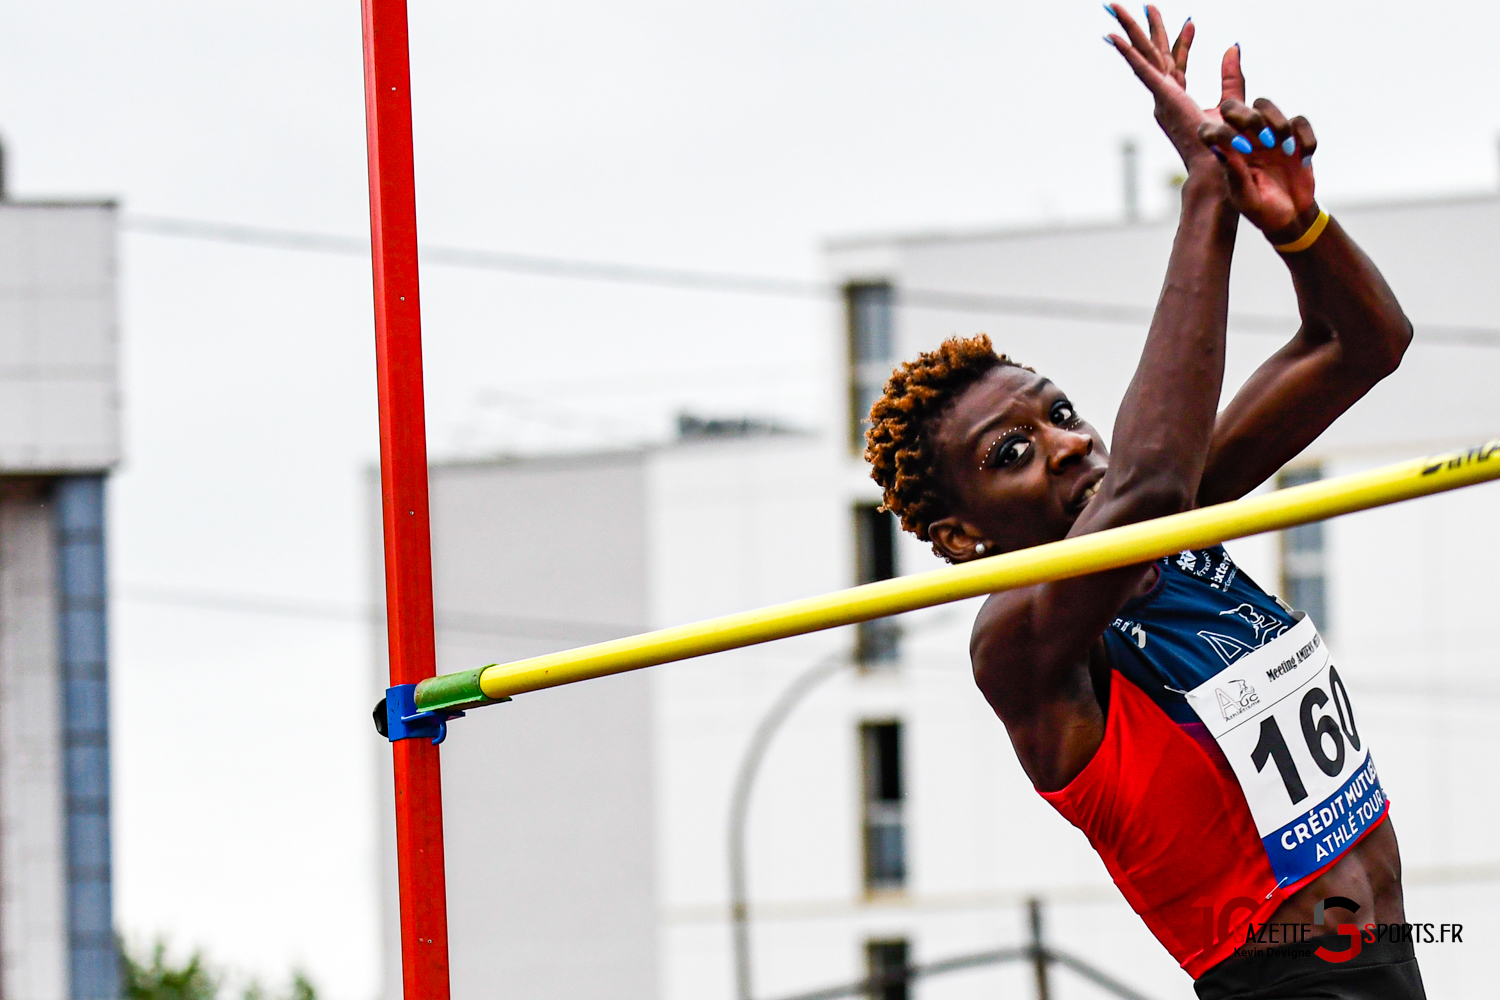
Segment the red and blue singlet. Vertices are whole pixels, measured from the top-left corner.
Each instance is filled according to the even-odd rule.
[[[1104,741],[1081,773],[1064,789],[1040,794],[1087,836],[1130,904],[1189,974],[1197,978],[1241,944],[1247,923],[1263,921],[1289,896],[1329,866],[1386,816],[1388,806],[1343,679],[1310,618],[1288,612],[1237,568],[1221,545],[1161,559],[1152,591],[1127,603],[1104,634],[1112,675]]]

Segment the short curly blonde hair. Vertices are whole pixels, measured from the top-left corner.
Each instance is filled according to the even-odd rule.
[[[996,354],[987,334],[970,337],[951,337],[934,350],[896,368],[884,388],[883,394],[872,406],[864,456],[872,467],[871,476],[884,490],[883,508],[898,515],[902,528],[929,542],[928,526],[948,513],[948,505],[940,486],[935,450],[929,436],[936,418],[960,393],[993,369],[1004,366],[1030,369],[1002,354]]]

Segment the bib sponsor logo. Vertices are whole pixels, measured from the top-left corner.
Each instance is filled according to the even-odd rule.
[[[1224,688],[1216,688],[1215,692],[1223,721],[1230,721],[1260,702],[1253,686],[1241,679],[1235,679],[1228,682],[1232,693],[1226,693]]]

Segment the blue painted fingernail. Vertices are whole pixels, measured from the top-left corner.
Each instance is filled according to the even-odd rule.
[[[1106,35],[1107,36],[1103,36],[1104,41],[1113,48],[1117,47],[1114,39],[1110,36]]]
[[[1150,10],[1149,6],[1143,6],[1143,12],[1146,20],[1149,22],[1150,16]]]
[[[1289,137],[1280,145],[1285,155],[1290,156],[1294,154],[1297,147],[1295,137]]]
[[[1232,148],[1241,153],[1248,155],[1253,151],[1253,146],[1244,136],[1236,135],[1231,143]]]
[[[1269,127],[1265,127],[1258,133],[1258,137],[1262,145],[1267,149],[1274,148],[1276,145],[1274,134]]]
[[[1108,4],[1104,4],[1104,8],[1110,16],[1115,17],[1118,21],[1119,16],[1112,6]]]

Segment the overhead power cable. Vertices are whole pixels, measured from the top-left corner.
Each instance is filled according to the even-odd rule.
[[[114,596],[124,601],[222,612],[381,624],[386,620],[382,609],[373,606],[197,589],[124,584],[114,587]],[[437,611],[437,631],[498,635],[510,638],[551,639],[586,643],[604,641],[636,633],[640,628],[616,624],[521,616]],[[1374,678],[1361,684],[1361,690],[1373,695],[1477,701],[1500,700],[1500,688],[1466,685],[1389,684]],[[948,621],[949,615],[937,615],[934,619]]]
[[[332,602],[239,594],[195,589],[134,585],[123,585],[115,588],[118,597],[126,601],[218,611],[329,620],[360,621],[376,624],[386,621],[383,609],[372,606],[347,605]],[[556,640],[585,643],[604,641],[637,632],[639,628],[625,625],[508,615],[437,611],[436,626],[438,631],[500,635],[505,637]]]
[[[700,271],[616,262],[605,262],[436,245],[420,245],[419,256],[425,262],[441,265],[559,277],[795,298],[826,299],[833,290],[828,284],[793,278]],[[136,232],[291,250],[369,256],[369,238],[159,216],[127,215],[122,218],[122,228]]]
[[[703,271],[627,263],[584,260],[437,245],[420,245],[419,257],[428,264],[571,279],[600,281],[689,290],[811,300],[836,300],[844,294],[836,284],[786,277]],[[1145,327],[1152,318],[1154,308],[1127,304],[904,287],[896,287],[899,306],[990,315],[1069,320]],[[368,238],[161,216],[130,214],[121,219],[122,228],[137,233],[300,251],[369,256]],[[1500,327],[1417,323],[1417,338],[1421,343],[1500,347]],[[1299,323],[1296,317],[1232,312],[1228,317],[1231,330],[1290,334]]]

